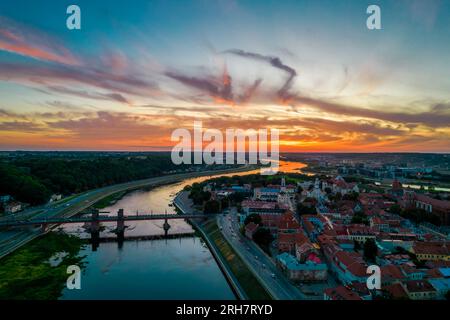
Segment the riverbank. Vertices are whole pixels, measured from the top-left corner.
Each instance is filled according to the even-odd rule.
[[[64,287],[68,276],[67,271],[68,265],[77,265],[83,269],[83,258],[78,255],[79,251],[86,242],[73,236],[58,232],[51,232],[27,244],[2,260],[0,267],[0,300],[4,299],[11,300],[55,300],[59,298]]]
[[[240,285],[243,289],[250,300],[271,300],[272,298],[270,295],[259,282],[256,277],[252,273],[223,236],[220,231],[215,220],[209,220],[206,224],[201,226],[208,237],[214,244],[226,262],[229,268]]]
[[[261,300],[270,300],[271,297],[253,274],[222,235],[215,220],[210,219],[205,223],[197,223],[193,221],[191,224],[199,233],[207,244],[221,269],[234,291],[240,299]],[[183,191],[178,193],[174,200],[175,207],[183,214],[193,213],[192,204],[187,192]]]
[[[130,191],[144,188],[153,187],[180,182],[186,179],[197,178],[205,176],[223,175],[245,172],[259,171],[256,166],[245,165],[237,168],[234,168],[175,174],[168,175],[119,184],[109,186],[98,189],[92,190],[73,196],[63,205],[56,203],[42,209],[39,214],[40,217],[61,217],[71,217],[78,214],[84,210],[91,207],[104,198],[123,191]],[[5,245],[0,245],[0,260],[14,252],[29,242],[42,236],[45,233],[33,232],[27,232],[17,231],[18,237],[11,237],[12,241],[10,241]],[[26,216],[26,220],[37,216],[35,211],[33,214]],[[24,213],[19,213],[18,216],[22,215]]]

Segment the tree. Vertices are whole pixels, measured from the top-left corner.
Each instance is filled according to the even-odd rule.
[[[367,260],[371,262],[375,262],[376,257],[378,252],[378,249],[375,240],[371,239],[367,239],[364,244],[363,248],[364,252],[364,256]]]
[[[229,207],[229,199],[225,197],[226,198],[221,199],[220,202],[222,210],[223,210]]]
[[[352,217],[351,223],[354,224],[362,224],[369,225],[369,221],[365,213],[363,212],[356,212]]]
[[[261,224],[262,220],[260,216],[261,215],[255,214],[250,214],[245,218],[244,223],[246,225],[252,222],[259,225]]]
[[[447,292],[445,295],[446,300],[449,300],[450,302],[450,290],[448,291]]]
[[[354,251],[358,251],[361,250],[361,246],[359,242],[355,240],[354,241]]]
[[[317,212],[315,206],[307,206],[302,203],[298,203],[297,206],[297,211],[298,215],[313,215],[317,214]]]
[[[336,202],[341,200],[342,199],[342,195],[341,192],[337,192],[334,196],[334,197],[329,196],[330,200],[332,200]]]
[[[211,193],[207,191],[204,191],[200,189],[194,188],[193,187],[188,197],[192,199],[194,204],[196,205],[200,205],[204,203],[206,201],[210,200],[211,196]]]
[[[400,215],[402,211],[400,206],[397,204],[392,205],[389,209],[389,213],[390,212],[394,214],[398,214]]]
[[[256,231],[253,235],[253,239],[261,248],[267,252],[269,252],[269,246],[272,241],[273,241],[273,237],[269,229],[261,227],[256,230]]]
[[[357,201],[359,197],[359,193],[355,192],[352,191],[352,192],[346,194],[341,198],[344,200]]]
[[[11,194],[16,200],[32,204],[41,204],[47,202],[52,193],[57,193],[68,195],[113,184],[120,183],[162,175],[173,169],[181,170],[186,168],[190,165],[183,165],[177,166],[171,162],[169,154],[152,154],[147,156],[113,155],[99,155],[95,153],[54,153],[46,154],[40,155],[29,154],[0,163],[0,193]]]
[[[228,197],[229,201],[231,201],[231,203],[236,204],[242,202],[242,201],[250,196],[250,194],[246,192],[237,192],[230,194]]]
[[[220,202],[216,200],[209,200],[205,202],[204,206],[204,210],[203,210],[205,214],[219,213],[221,208],[220,207]]]
[[[1,164],[0,167],[0,189],[0,193],[9,194],[17,200],[33,205],[42,204],[48,201],[51,193],[39,180],[31,176],[25,172],[13,166]]]
[[[402,211],[401,216],[411,220],[417,223],[426,222],[428,222],[438,226],[441,225],[441,221],[439,217],[436,215],[430,213],[422,209],[416,208],[410,208]]]

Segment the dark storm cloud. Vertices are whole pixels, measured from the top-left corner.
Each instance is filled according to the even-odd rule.
[[[236,55],[242,57],[264,62],[269,63],[273,67],[281,70],[287,73],[288,77],[283,86],[279,89],[277,93],[280,98],[284,100],[292,97],[288,92],[292,85],[294,78],[298,75],[295,69],[283,63],[280,58],[274,56],[270,56],[264,55],[258,53],[250,52],[239,49],[230,49],[223,51],[223,53]]]

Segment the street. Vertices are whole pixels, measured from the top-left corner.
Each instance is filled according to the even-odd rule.
[[[244,260],[263,284],[276,299],[287,300],[305,300],[310,298],[303,294],[299,289],[289,282],[281,271],[268,256],[251,241],[242,235],[239,230],[235,208],[232,208],[230,214],[218,216],[217,219],[218,225],[226,239]]]

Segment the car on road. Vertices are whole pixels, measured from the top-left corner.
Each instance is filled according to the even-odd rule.
[[[263,262],[262,267],[265,268],[266,268],[266,266]]]
[[[272,272],[271,277],[275,279],[276,277],[277,276],[273,273]]]

